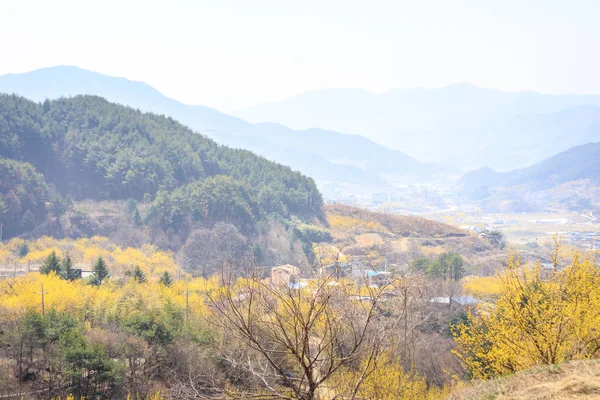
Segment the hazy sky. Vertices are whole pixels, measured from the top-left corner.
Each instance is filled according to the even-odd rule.
[[[147,82],[169,96],[190,104],[203,104],[230,111],[249,105],[280,99],[296,93],[313,89],[339,87],[363,88],[377,92],[392,88],[435,87],[463,81],[510,91],[533,90],[549,93],[600,93],[600,0],[544,0],[400,1],[254,0],[170,1],[0,0],[0,74],[21,72],[54,65],[74,65],[107,74]]]

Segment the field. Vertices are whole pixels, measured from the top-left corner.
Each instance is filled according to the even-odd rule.
[[[429,214],[424,217],[441,221],[467,229],[481,230],[486,229],[502,231],[509,243],[521,244],[534,243],[542,244],[550,240],[554,235],[558,235],[570,242],[581,242],[583,248],[586,241],[591,246],[595,240],[600,239],[600,234],[594,236],[588,235],[600,231],[600,221],[592,215],[573,212],[510,213],[482,213],[475,210],[456,212],[441,214]]]

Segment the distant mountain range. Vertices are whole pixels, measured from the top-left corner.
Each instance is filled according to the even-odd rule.
[[[527,166],[574,146],[600,140],[600,95],[548,95],[532,92],[509,93],[491,89],[485,89],[466,84],[457,84],[437,89],[422,89],[391,90],[377,95],[361,89],[332,89],[313,91],[293,96],[281,101],[256,106],[239,111],[237,115],[253,122],[267,121],[281,123],[296,129],[305,129],[316,126],[345,133],[360,134],[385,146],[402,150],[420,159],[470,169],[485,166],[500,170],[509,170]]]
[[[186,105],[163,95],[147,84],[122,78],[112,77],[70,66],[58,66],[25,73],[0,76],[0,92],[15,93],[36,101],[85,94],[94,94],[115,102],[143,110],[169,116],[229,147],[248,149],[273,161],[287,165],[314,178],[318,182],[328,181],[380,185],[388,184],[377,175],[383,173],[400,175],[412,179],[428,178],[445,169],[439,165],[423,163],[400,151],[387,148],[361,136],[344,134],[321,129],[294,130],[278,124],[268,123],[253,124],[205,106]]]
[[[489,168],[484,168],[465,174],[460,181],[466,191],[470,192],[483,187],[507,187],[525,185],[531,190],[544,190],[567,182],[581,180],[589,180],[596,185],[600,185],[600,142],[574,147],[526,168],[505,172],[497,172]]]

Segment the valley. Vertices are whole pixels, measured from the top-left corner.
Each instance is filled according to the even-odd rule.
[[[599,397],[600,318],[600,87],[597,80],[598,8],[587,3],[471,2],[264,2],[66,2],[14,2],[0,12],[1,53],[0,74],[0,399],[41,400],[334,400],[589,399]]]

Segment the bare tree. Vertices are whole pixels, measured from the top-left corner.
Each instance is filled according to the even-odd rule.
[[[223,265],[227,263],[232,265],[241,263],[244,256],[248,250],[246,240],[240,233],[236,227],[231,224],[223,223],[217,223],[212,230],[206,229],[197,230],[192,233],[181,250],[183,265],[186,270],[200,273],[201,275],[206,277],[217,273]]]
[[[359,293],[353,284],[338,284],[327,277],[313,280],[303,289],[292,289],[274,286],[267,281],[251,277],[238,280],[234,285],[226,285],[208,294],[209,304],[214,310],[229,345],[223,352],[223,356],[232,367],[244,369],[259,385],[260,389],[249,385],[242,391],[228,391],[227,396],[235,398],[294,399],[345,398],[354,398],[366,376],[372,369],[373,363],[382,350],[390,332],[402,319],[386,314],[386,296],[394,288],[391,284],[380,288],[366,287]],[[363,368],[362,373],[353,374],[354,382],[344,382],[343,388],[335,386],[335,375],[345,367]],[[244,351],[233,351],[234,344],[239,344]]]

